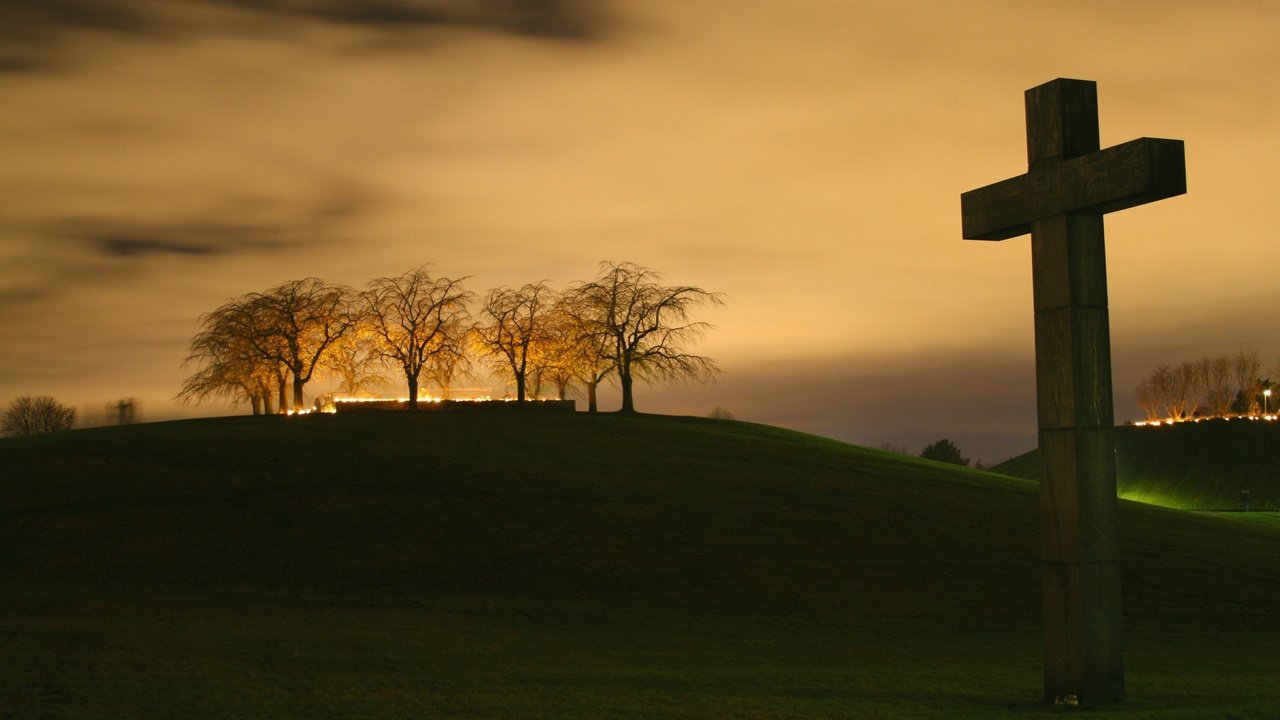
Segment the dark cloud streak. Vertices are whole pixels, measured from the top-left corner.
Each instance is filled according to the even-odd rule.
[[[108,235],[91,239],[90,242],[96,246],[102,254],[119,257],[128,257],[152,254],[198,255],[210,255],[218,252],[218,248],[211,244],[190,244],[178,242],[169,242],[161,239],[130,236]]]
[[[207,0],[202,6],[220,6],[286,19],[314,20],[390,33],[419,27],[472,28],[563,41],[587,41],[601,38],[607,25],[598,0]],[[192,5],[178,0],[168,0],[163,6],[127,0],[6,0],[0,7],[0,72],[40,71],[57,67],[65,61],[62,43],[69,31],[88,29],[133,35],[179,36],[207,32],[213,28],[178,19],[174,11]]]

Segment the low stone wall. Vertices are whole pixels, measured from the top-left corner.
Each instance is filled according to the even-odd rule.
[[[485,401],[448,400],[432,402],[418,401],[417,412],[500,412],[523,411],[551,411],[572,412],[576,411],[576,400],[530,400],[522,404],[514,401],[493,400]],[[336,412],[345,414],[350,413],[388,411],[408,411],[408,401],[388,399],[353,402],[333,402]]]

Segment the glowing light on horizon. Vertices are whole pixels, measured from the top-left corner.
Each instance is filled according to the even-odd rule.
[[[1224,421],[1246,420],[1256,422],[1260,421],[1267,422],[1275,422],[1280,419],[1280,414],[1265,414],[1263,415],[1245,415],[1202,417],[1196,417],[1180,419],[1169,418],[1132,422],[1132,426],[1145,427],[1170,426],[1183,423],[1196,423],[1219,420]]]
[[[285,411],[285,415],[289,416],[318,414],[337,414],[339,404],[358,404],[365,403],[398,404],[409,405],[410,399],[406,397],[392,398],[370,397],[334,397],[322,396],[317,402],[317,407],[311,408]],[[418,398],[418,403],[438,404],[446,402],[469,403],[500,402],[505,403],[516,402],[516,398],[508,396],[497,398],[487,395],[480,395],[471,397],[459,398],[446,398],[434,396],[423,396]],[[525,398],[529,402],[560,402],[559,398]]]

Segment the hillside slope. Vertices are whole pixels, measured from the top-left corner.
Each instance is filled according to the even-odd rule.
[[[232,418],[103,429],[0,442],[0,668],[0,717],[387,717],[1016,717],[1035,710],[1039,692],[1039,576],[1034,485],[1025,481],[895,456],[764,426],[689,418],[539,413],[535,415],[380,414],[294,418]],[[1261,709],[1280,706],[1280,688],[1256,679],[1280,640],[1280,532],[1125,503],[1122,514],[1133,717],[1179,717],[1224,703],[1239,717],[1265,717]]]
[[[1116,427],[1117,486],[1120,497],[1173,508],[1204,510],[1237,510],[1242,508],[1241,490],[1249,490],[1251,508],[1280,510],[1280,423],[1217,420],[1197,423],[1181,423],[1170,426]],[[1040,472],[1038,451],[1033,450],[992,468],[993,472],[1038,481]]]

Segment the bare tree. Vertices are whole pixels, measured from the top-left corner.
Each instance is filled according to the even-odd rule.
[[[462,332],[448,338],[447,342],[435,353],[430,357],[424,369],[426,379],[435,383],[440,390],[440,396],[445,399],[449,399],[452,385],[456,378],[472,376],[472,361],[466,350],[472,343],[472,330],[468,328]]]
[[[556,324],[561,327],[565,343],[560,361],[573,378],[579,381],[587,391],[588,413],[598,412],[597,391],[599,385],[615,368],[610,354],[614,344],[604,321],[606,313],[600,312],[593,302],[592,290],[589,284],[570,289],[562,295],[554,313],[560,319]]]
[[[225,397],[233,401],[250,403],[254,415],[272,413],[272,389],[278,390],[283,410],[285,380],[283,366],[274,356],[270,340],[258,330],[252,306],[243,297],[226,303],[200,319],[203,328],[192,340],[183,366],[200,365],[199,369],[185,380],[176,398],[183,403],[197,403],[212,397]]]
[[[1240,352],[1232,359],[1232,371],[1233,379],[1238,390],[1237,403],[1240,414],[1255,415],[1259,412],[1258,394],[1261,386],[1259,377],[1261,364],[1258,351],[1254,349]]]
[[[611,362],[622,391],[622,412],[634,412],[633,386],[636,378],[648,381],[691,379],[706,382],[720,369],[711,358],[690,353],[685,347],[699,340],[711,326],[707,323],[690,321],[690,314],[694,307],[703,304],[722,305],[722,295],[692,286],[666,286],[661,284],[661,274],[630,262],[618,264],[607,262],[601,264],[600,278],[575,288],[591,317],[589,321],[604,337],[602,344],[604,358]]]
[[[576,357],[579,351],[577,325],[574,319],[566,312],[567,294],[561,294],[545,316],[541,331],[531,347],[533,373],[537,386],[544,380],[554,385],[557,399],[566,400],[570,384],[576,379]],[[534,390],[535,398],[541,387]]]
[[[377,338],[367,322],[359,321],[355,327],[346,333],[332,345],[323,362],[323,367],[327,373],[338,380],[338,392],[348,396],[353,396],[384,384],[387,380],[379,371],[382,361],[377,345]]]
[[[1167,392],[1167,397],[1169,416],[1176,421],[1186,420],[1195,414],[1201,392],[1201,375],[1196,364],[1188,361],[1184,361],[1176,367],[1171,369],[1167,376],[1168,387]]]
[[[1139,401],[1143,405],[1151,419],[1170,418],[1174,417],[1175,396],[1178,394],[1176,372],[1174,368],[1167,364],[1160,364],[1139,387]]]
[[[430,277],[427,264],[394,278],[378,278],[368,282],[368,289],[361,294],[368,325],[378,341],[378,351],[387,363],[398,367],[404,375],[409,393],[409,408],[416,411],[421,377],[430,366],[438,370],[444,359],[436,356],[456,354],[467,329],[468,304],[474,296],[463,288],[461,280]]]
[[[55,432],[72,429],[76,418],[76,410],[62,405],[50,396],[22,396],[13,401],[8,407],[0,420],[0,429],[5,435],[22,436]]]
[[[526,387],[531,371],[536,370],[535,358],[538,344],[543,341],[548,314],[556,299],[556,295],[544,281],[525,285],[519,289],[497,288],[490,291],[483,302],[481,322],[474,327],[475,337],[481,351],[489,360],[494,369],[512,378],[516,386],[518,403],[526,402]]]
[[[351,290],[344,286],[328,284],[317,278],[308,278],[282,284],[263,293],[247,295],[248,320],[253,328],[249,335],[268,357],[280,362],[292,376],[292,406],[299,409],[304,407],[303,390],[334,344],[355,325]]]
[[[1137,402],[1144,412],[1148,421],[1156,421],[1163,417],[1164,402],[1160,386],[1154,378],[1149,376],[1141,381],[1135,391]]]
[[[731,412],[722,406],[716,405],[710,412],[708,415],[709,418],[723,420],[733,420],[734,416]]]
[[[1232,400],[1232,362],[1230,357],[1226,356],[1208,357],[1201,360],[1198,365],[1205,394],[1204,398],[1207,411],[1211,416],[1222,417],[1229,413]]]
[[[114,421],[116,425],[127,425],[134,424],[138,421],[137,404],[136,400],[132,398],[118,400],[113,403],[107,403],[107,416]]]

